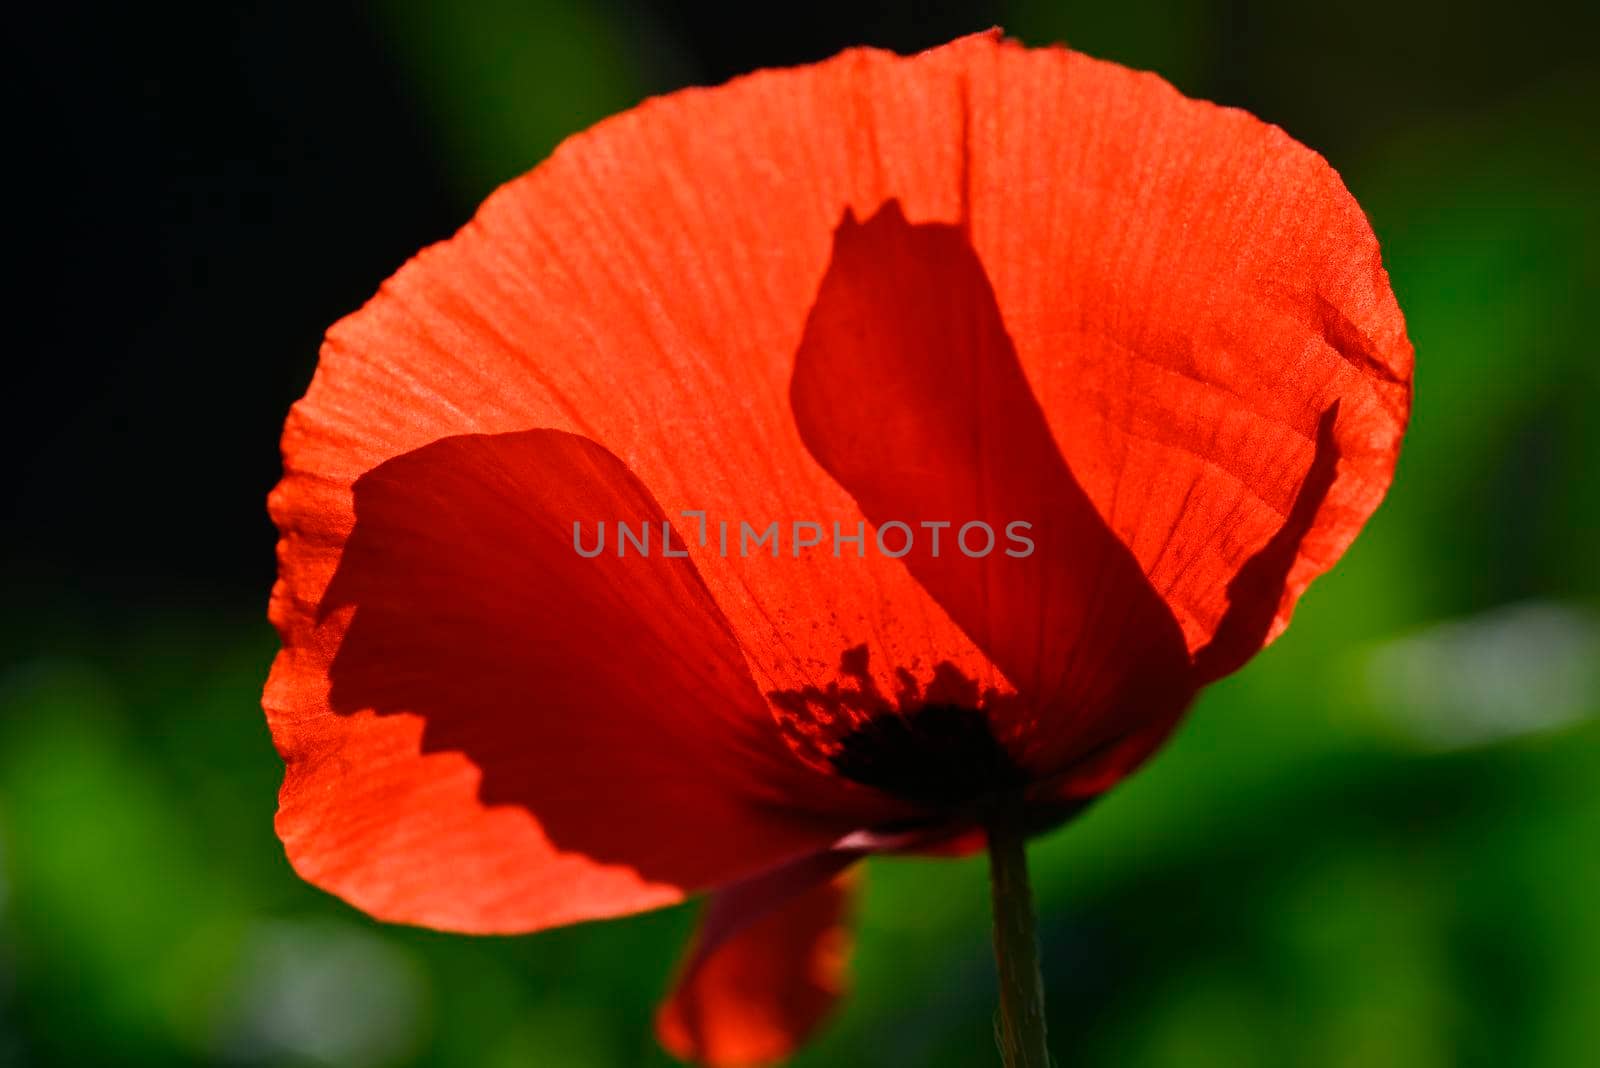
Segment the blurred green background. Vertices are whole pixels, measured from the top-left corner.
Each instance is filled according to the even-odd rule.
[[[1600,383],[1590,315],[1600,283],[1600,77],[1595,6],[1378,1],[1304,7],[1249,0],[1125,0],[1116,4],[827,5],[775,14],[618,0],[477,0],[452,4],[184,6],[28,13],[17,30],[15,254],[30,278],[9,325],[4,650],[0,658],[0,1065],[591,1065],[661,1064],[649,1018],[693,917],[689,908],[516,939],[472,939],[378,925],[294,878],[271,829],[279,767],[256,701],[275,642],[263,618],[274,540],[263,511],[283,412],[308,382],[321,329],[364,299],[411,251],[454,230],[493,186],[538,162],[561,137],[653,93],[870,42],[908,51],[995,23],[1031,44],[1057,41],[1165,75],[1187,93],[1249,108],[1327,155],[1372,217],[1419,355],[1415,416],[1392,495],[1343,563],[1309,592],[1287,637],[1204,698],[1163,755],[1080,821],[1034,845],[1054,1050],[1064,1066],[1561,1066],[1600,1059],[1600,437],[1592,424]],[[798,1064],[994,1064],[985,875],[981,861],[871,863],[852,998]]]

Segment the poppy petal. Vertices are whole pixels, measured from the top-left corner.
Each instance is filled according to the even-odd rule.
[[[845,873],[815,881],[753,920],[738,923],[709,950],[704,945],[708,933],[730,922],[724,913],[743,909],[719,895],[708,902],[701,930],[673,990],[657,1014],[657,1034],[664,1047],[679,1058],[722,1068],[773,1063],[787,1056],[823,1022],[845,988],[850,942],[848,915],[854,878]]]
[[[973,52],[966,73],[976,150],[970,157],[970,230],[1025,371],[1076,479],[1170,605],[1192,654],[1215,641],[1231,610],[1229,632],[1208,657],[1204,679],[1233,669],[1285,627],[1295,599],[1350,543],[1389,486],[1409,411],[1412,352],[1371,228],[1336,173],[1315,153],[1246,113],[1185,99],[1162,80],[1058,50],[991,49]],[[1321,452],[1336,459],[1329,479],[1314,471],[1324,414],[1338,406]],[[1272,566],[1250,563],[1271,545]],[[1319,488],[1314,499],[1300,495],[1309,478]]]
[[[381,464],[354,483],[354,521],[314,613],[290,599],[289,590],[335,556],[294,553],[273,611],[286,640],[265,695],[275,736],[288,765],[277,825],[301,874],[382,918],[471,931],[523,930],[656,906],[824,846],[854,825],[853,819],[793,815],[796,795],[824,804],[832,784],[795,759],[780,737],[720,613],[687,559],[573,553],[574,523],[592,531],[600,518],[661,531],[660,507],[617,459],[587,439],[557,431],[447,437]],[[279,514],[311,503],[296,496],[319,488],[302,479],[287,482],[274,501]]]

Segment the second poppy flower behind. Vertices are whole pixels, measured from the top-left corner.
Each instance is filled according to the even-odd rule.
[[[365,308],[330,329],[315,380],[284,430],[285,475],[271,502],[283,538],[271,614],[284,640],[264,700],[287,769],[277,826],[298,872],[379,918],[468,932],[514,932],[650,909],[710,891],[701,933],[658,1024],[669,1049],[717,1065],[781,1058],[822,1019],[842,984],[849,864],[873,852],[958,852],[1053,826],[1136,768],[1165,738],[1200,687],[1238,668],[1282,629],[1298,596],[1349,544],[1388,486],[1410,406],[1411,351],[1367,221],[1326,162],[1250,115],[1184,99],[1162,81],[1059,49],[1033,50],[981,35],[908,59],[868,50],[653,101],[569,141],[544,165],[495,194],[465,230],[406,265]],[[799,522],[846,538],[728,550],[705,526],[725,522],[793,532]],[[597,555],[575,551],[574,529],[657,532],[653,553],[617,537]],[[956,541],[962,530],[1025,533],[1026,552]]]

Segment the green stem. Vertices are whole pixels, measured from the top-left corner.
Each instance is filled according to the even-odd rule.
[[[1000,1004],[996,1028],[1005,1068],[1048,1068],[1050,1062],[1046,1044],[1043,985],[1039,965],[1035,915],[1026,862],[1026,837],[1023,831],[1020,806],[1014,806],[992,818],[987,824],[994,920],[993,936],[999,983]]]

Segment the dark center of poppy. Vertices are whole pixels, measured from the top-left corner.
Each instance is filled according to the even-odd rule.
[[[949,704],[928,704],[907,713],[882,712],[844,734],[836,751],[828,758],[842,776],[910,801],[941,809],[959,808],[1022,789],[1029,778],[993,735],[988,718],[975,708]]]

